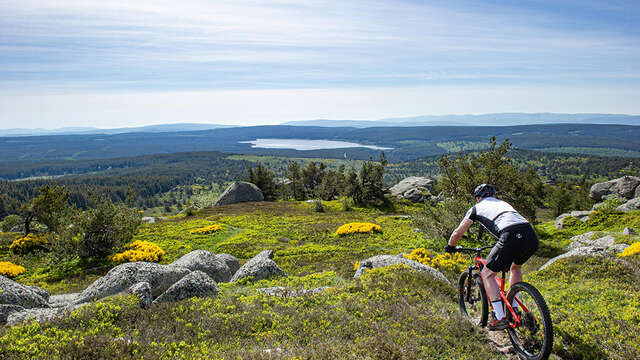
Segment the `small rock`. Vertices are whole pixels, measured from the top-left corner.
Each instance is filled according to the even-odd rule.
[[[607,250],[613,253],[617,254],[622,252],[627,248],[630,246],[627,244],[616,244],[611,246],[607,249]]]
[[[147,282],[140,282],[135,284],[128,289],[128,293],[136,296],[140,301],[140,308],[147,309],[150,305],[153,299],[152,297],[150,284]]]
[[[16,312],[24,311],[26,309],[23,307],[18,305],[6,304],[0,304],[0,324],[6,324],[8,316],[13,313]]]
[[[398,264],[403,264],[409,266],[415,270],[429,274],[435,278],[443,281],[449,284],[450,283],[442,273],[433,268],[415,261],[406,258],[401,255],[377,255],[362,261],[360,263],[353,278],[360,278],[366,270],[370,270],[376,268],[385,267]]]
[[[154,304],[165,302],[173,302],[195,297],[215,296],[220,291],[215,281],[205,273],[201,271],[194,271],[185,276],[173,285],[166,291],[153,301]]]
[[[568,213],[564,213],[560,215],[554,220],[554,225],[556,228],[557,229],[562,229],[563,227],[563,222],[566,217],[570,216],[570,214]]]
[[[156,218],[154,217],[142,217],[141,220],[143,223],[147,223],[152,224],[156,222]]]
[[[632,229],[628,227],[625,227],[622,232],[623,235],[636,235],[637,233]]]
[[[278,275],[286,276],[285,272],[270,258],[274,255],[272,250],[265,250],[257,255],[239,268],[230,281],[234,282],[250,276],[257,280],[263,279]]]

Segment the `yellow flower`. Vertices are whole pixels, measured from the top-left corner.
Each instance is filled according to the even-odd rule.
[[[218,231],[222,229],[221,225],[214,224],[205,227],[193,230],[190,231],[191,234],[207,234],[212,233]]]
[[[622,257],[631,256],[640,253],[640,241],[634,243],[625,249],[624,251],[617,255],[620,257]]]
[[[160,261],[165,252],[157,245],[151,242],[138,240],[124,247],[126,249],[121,253],[116,254],[111,257],[111,261],[116,263],[133,262],[137,261],[156,262]]]
[[[0,275],[7,276],[5,277],[13,278],[17,276],[26,272],[25,268],[21,266],[13,264],[14,263],[8,262],[0,262]]]
[[[408,259],[413,260],[440,270],[459,271],[466,264],[467,260],[459,252],[452,255],[448,253],[444,254],[437,254],[434,252],[423,248],[419,248],[414,250],[409,254],[402,255]]]
[[[18,252],[23,250],[27,250],[42,245],[47,244],[47,240],[46,235],[39,235],[29,234],[25,236],[18,235],[9,247],[9,248],[15,252]]]
[[[348,223],[341,226],[337,229],[336,234],[341,236],[344,235],[358,233],[365,233],[378,232],[378,233],[382,232],[381,226],[376,224],[370,223]]]

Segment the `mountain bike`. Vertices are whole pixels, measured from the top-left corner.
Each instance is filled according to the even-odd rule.
[[[543,297],[535,287],[525,282],[520,282],[513,285],[505,293],[505,271],[502,271],[500,279],[496,275],[500,288],[500,296],[505,307],[504,311],[509,322],[509,327],[506,329],[511,342],[520,358],[530,360],[538,360],[547,359],[552,351],[553,339],[553,328],[549,310]],[[490,305],[480,273],[486,264],[486,260],[482,256],[482,252],[494,246],[486,246],[475,248],[467,248],[458,246],[455,251],[475,253],[473,264],[459,276],[459,304],[462,314],[481,327],[486,327]],[[516,309],[512,305],[514,298],[518,305]]]

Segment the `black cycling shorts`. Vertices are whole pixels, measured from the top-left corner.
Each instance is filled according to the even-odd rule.
[[[492,249],[487,258],[486,267],[495,272],[507,271],[513,263],[520,265],[524,264],[538,249],[539,243],[537,236],[532,226],[528,223],[511,226],[503,230],[500,234],[499,240]]]

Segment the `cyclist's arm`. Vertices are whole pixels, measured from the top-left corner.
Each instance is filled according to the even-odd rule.
[[[473,223],[473,221],[467,218],[466,218],[461,221],[461,222],[458,227],[454,230],[449,239],[448,244],[448,245],[453,246],[455,246],[462,237],[471,226]]]

